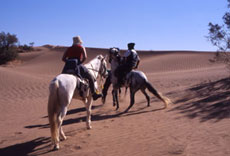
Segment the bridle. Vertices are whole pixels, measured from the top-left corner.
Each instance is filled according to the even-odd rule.
[[[101,91],[103,88],[103,84],[104,80],[107,76],[108,75],[106,61],[105,62],[106,57],[102,59],[101,59],[99,70],[94,69],[93,65],[94,64],[90,63],[91,68],[87,68],[93,72],[93,75],[94,81],[97,81],[98,77],[97,76],[98,73],[99,77],[99,86],[101,86]]]
[[[94,79],[96,80],[97,78],[96,74],[97,76],[97,72],[99,76],[100,74],[101,79],[104,78],[108,77],[107,76],[107,71],[106,62],[104,62],[105,60],[105,58],[104,58],[100,60],[101,62],[100,61],[100,66],[99,70],[94,69],[94,68],[91,62],[90,64],[91,68],[87,68],[91,70],[92,70]]]
[[[120,53],[120,49],[115,47],[111,48],[110,47],[109,54],[109,61],[111,64],[112,59],[116,59],[120,66],[121,62],[121,57],[119,53]]]

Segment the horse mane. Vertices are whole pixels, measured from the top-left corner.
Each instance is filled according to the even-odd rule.
[[[96,57],[84,65],[86,65],[87,66],[91,64],[95,64],[93,63],[98,60],[102,60],[104,57],[101,55],[97,55]]]

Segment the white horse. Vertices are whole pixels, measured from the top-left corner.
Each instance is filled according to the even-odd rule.
[[[159,99],[165,104],[165,108],[167,108],[168,104],[171,103],[170,99],[164,96],[155,89],[148,80],[146,76],[142,71],[134,70],[133,70],[126,75],[126,78],[124,86],[120,86],[117,78],[115,75],[115,71],[116,69],[119,65],[121,61],[121,57],[119,53],[119,49],[117,48],[110,48],[109,53],[109,58],[111,65],[111,82],[113,86],[113,92],[112,90],[113,98],[113,103],[114,107],[116,104],[117,108],[115,109],[119,109],[118,91],[120,88],[121,87],[125,87],[130,89],[130,103],[129,107],[124,111],[127,112],[132,107],[135,102],[135,93],[140,89],[145,96],[147,100],[147,106],[150,106],[150,98],[146,92],[146,88]]]
[[[91,129],[91,117],[92,97],[91,93],[89,90],[89,86],[87,82],[83,81],[79,78],[76,76],[69,74],[61,74],[57,76],[50,82],[49,88],[50,94],[49,92],[48,109],[48,115],[51,133],[51,138],[52,142],[54,145],[54,150],[60,149],[59,148],[59,139],[61,140],[65,140],[66,138],[61,126],[64,118],[67,112],[68,107],[71,102],[72,98],[78,99],[83,101],[85,105],[87,113],[86,125],[88,129]],[[107,67],[106,58],[101,55],[98,55],[98,56],[87,64],[84,65],[87,67],[90,72],[95,79],[95,84],[97,84],[97,79],[99,78],[106,77],[107,71]]]

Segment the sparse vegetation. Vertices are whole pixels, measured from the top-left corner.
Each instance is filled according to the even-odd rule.
[[[33,46],[29,45],[31,46],[29,46],[26,44],[22,45],[19,45],[18,48],[19,49],[18,52],[24,52],[33,51],[34,50]]]
[[[1,32],[0,35],[0,64],[4,64],[9,61],[14,60],[18,55],[16,46],[15,46],[18,41],[18,37],[17,39],[16,35],[8,33],[6,34],[5,32]]]
[[[228,1],[228,11],[224,14],[223,18],[223,22],[225,22],[221,25],[217,24],[209,23],[209,34],[208,38],[211,42],[211,43],[219,49],[216,50],[218,50],[216,54],[215,61],[220,61],[225,63],[230,67],[230,30],[230,0],[226,0]]]
[[[0,35],[0,65],[3,64],[8,63],[6,62],[11,61],[17,58],[19,52],[25,52],[32,51],[35,49],[33,48],[34,42],[29,43],[29,45],[23,44],[25,45],[18,45],[17,47],[18,39],[15,34],[5,33],[6,32],[1,32]]]

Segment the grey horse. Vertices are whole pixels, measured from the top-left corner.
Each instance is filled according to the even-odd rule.
[[[109,58],[111,65],[111,77],[110,75],[112,85],[113,87],[112,93],[113,97],[113,103],[117,110],[119,109],[118,90],[122,87],[126,87],[126,89],[129,88],[130,92],[130,103],[129,107],[124,111],[127,112],[128,112],[130,108],[134,105],[135,101],[135,93],[140,90],[145,96],[147,100],[147,106],[150,106],[150,98],[148,94],[146,92],[146,88],[159,99],[163,102],[164,102],[165,106],[164,108],[167,108],[168,104],[171,103],[170,99],[164,96],[155,89],[148,80],[145,74],[141,71],[137,70],[133,70],[127,74],[125,80],[125,84],[122,86],[120,86],[117,78],[115,75],[115,71],[121,62],[122,57],[121,59],[119,48],[115,48],[115,47],[109,49]]]

